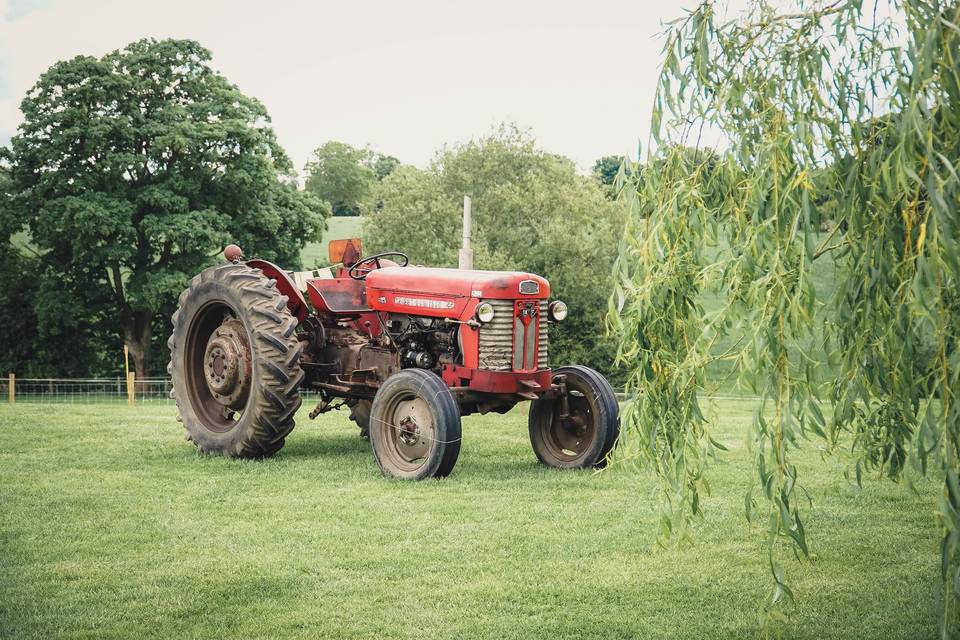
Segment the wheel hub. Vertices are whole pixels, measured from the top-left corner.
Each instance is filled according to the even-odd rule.
[[[410,446],[415,445],[418,439],[419,431],[418,426],[412,417],[408,416],[401,420],[399,427],[399,432],[398,436],[404,445]]]
[[[588,401],[582,391],[573,388],[565,377],[562,383],[566,395],[558,401],[553,420],[548,428],[551,447],[559,459],[572,459],[582,454],[591,444],[596,426],[594,417]]]
[[[246,402],[250,386],[251,370],[250,349],[246,339],[246,332],[241,322],[234,318],[228,318],[212,333],[207,343],[204,358],[204,371],[206,383],[213,397],[219,404],[232,409],[242,409]]]
[[[562,449],[571,451],[577,454],[582,452],[586,444],[584,437],[587,431],[587,427],[582,416],[578,415],[571,415],[565,420],[559,421],[554,430],[555,436]]]
[[[413,461],[421,459],[429,452],[433,435],[433,420],[426,403],[419,399],[412,399],[400,403],[394,414],[395,443],[397,452],[404,460]]]

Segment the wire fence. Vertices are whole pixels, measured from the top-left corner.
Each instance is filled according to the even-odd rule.
[[[133,401],[139,403],[174,403],[169,394],[172,387],[170,378],[154,378],[136,379],[128,395],[128,381],[122,377],[112,378],[67,379],[49,378],[18,378],[13,381],[14,394],[10,393],[11,380],[7,378],[0,379],[0,402],[10,403],[12,399],[17,403],[54,404],[90,404]]]
[[[128,390],[127,380],[121,377],[111,378],[67,379],[53,378],[0,378],[0,404],[10,403],[57,404],[91,404],[121,402],[149,404],[175,404],[170,395],[172,385],[171,378],[154,378],[136,379]],[[746,400],[756,396],[732,394],[710,394],[711,398],[717,400]],[[304,404],[319,400],[319,394],[311,390],[301,389]],[[619,389],[616,396],[621,400],[625,399],[623,392]],[[9,392],[12,383],[14,394]]]
[[[136,379],[128,389],[128,381],[124,377],[110,378],[66,379],[58,378],[5,378],[0,378],[0,404],[18,403],[45,404],[93,404],[122,402],[142,404],[175,404],[171,397],[172,383],[171,378],[150,378]],[[319,397],[316,392],[300,390],[305,402]],[[14,393],[10,393],[12,385]]]

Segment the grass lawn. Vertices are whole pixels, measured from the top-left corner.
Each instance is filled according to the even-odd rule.
[[[358,216],[332,216],[327,219],[328,229],[324,232],[322,242],[318,243],[314,242],[307,244],[301,252],[301,259],[305,268],[313,268],[319,266],[325,266],[329,264],[327,247],[327,243],[332,240],[351,238],[362,236],[362,218]]]
[[[187,443],[170,405],[0,406],[0,637],[54,637],[555,638],[755,638],[758,607],[768,586],[760,526],[743,519],[743,498],[751,468],[743,440],[754,404],[744,400],[719,402],[717,434],[732,450],[712,469],[713,494],[693,548],[653,550],[657,519],[650,498],[653,481],[647,473],[615,468],[601,474],[553,471],[537,465],[527,442],[524,412],[465,419],[464,443],[457,469],[447,480],[410,483],[386,480],[378,474],[368,447],[341,411],[308,422],[305,407],[286,447],[272,460],[257,462],[202,457]],[[815,561],[787,563],[788,579],[797,596],[790,636],[801,638],[933,638],[941,602],[934,506],[938,484],[920,480],[915,494],[903,485],[871,480],[861,491],[841,478],[846,462],[820,456],[813,446],[798,459],[802,479],[815,502],[805,521]]]
[[[20,231],[11,235],[10,240],[11,244],[23,253],[32,254],[36,251],[36,247],[32,243],[30,234],[26,231]]]

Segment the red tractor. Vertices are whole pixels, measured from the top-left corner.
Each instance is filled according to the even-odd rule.
[[[180,296],[169,343],[174,396],[189,439],[203,452],[238,457],[262,458],[278,451],[293,428],[302,389],[316,390],[320,401],[309,417],[344,406],[371,443],[375,459],[385,475],[409,479],[447,476],[455,468],[461,444],[461,416],[489,412],[505,413],[521,401],[530,400],[529,434],[535,455],[544,464],[560,468],[602,467],[619,434],[618,405],[612,388],[602,375],[582,365],[551,369],[548,360],[548,325],[565,319],[568,307],[560,300],[549,301],[550,285],[545,278],[527,273],[481,271],[408,266],[408,256],[395,252],[362,257],[358,239],[330,242],[332,268],[291,274],[264,260],[243,261],[239,247],[232,245],[225,250],[226,263],[203,270]]]

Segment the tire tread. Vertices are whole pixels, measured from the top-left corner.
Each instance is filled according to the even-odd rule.
[[[250,346],[258,375],[251,386],[252,397],[245,411],[253,412],[252,418],[234,441],[228,445],[215,445],[195,431],[206,428],[201,424],[189,424],[195,420],[182,420],[190,438],[203,452],[245,458],[260,458],[272,455],[282,448],[286,437],[295,426],[294,416],[301,405],[299,386],[304,377],[299,361],[300,345],[293,334],[298,322],[287,311],[287,298],[278,292],[275,280],[266,278],[261,271],[242,264],[224,264],[208,268],[193,278],[185,291],[180,295],[178,309],[172,316],[173,330],[167,344],[172,356],[186,335],[186,327],[182,327],[183,309],[195,299],[205,295],[197,289],[208,282],[217,282],[239,295],[238,313],[243,316],[252,340]],[[196,415],[185,406],[190,400],[186,394],[174,394],[180,416]],[[175,363],[178,358],[172,357],[167,369],[176,380],[181,374]]]

